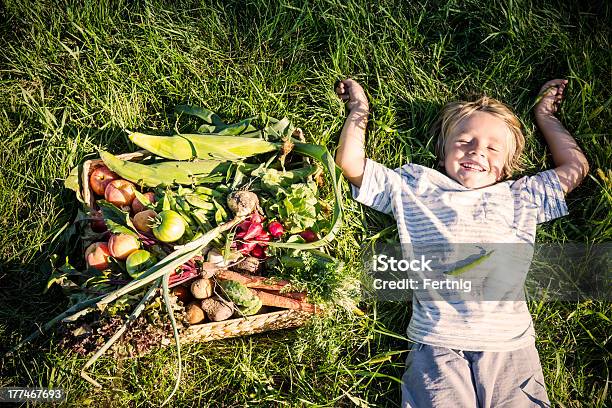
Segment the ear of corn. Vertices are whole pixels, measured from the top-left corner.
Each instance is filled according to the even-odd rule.
[[[170,186],[176,183],[188,185],[196,184],[204,178],[208,178],[215,174],[224,174],[228,169],[230,164],[211,160],[206,160],[195,162],[165,162],[145,165],[120,159],[105,151],[101,151],[100,156],[108,168],[118,174],[123,178],[140,185],[152,187],[163,186]]]
[[[156,155],[173,160],[189,160],[194,158],[236,161],[259,154],[279,150],[280,144],[257,138],[246,138],[238,136],[225,136],[213,134],[185,134],[173,136],[157,136],[134,132],[129,135],[130,141]]]

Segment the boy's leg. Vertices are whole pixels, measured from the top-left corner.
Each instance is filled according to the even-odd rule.
[[[538,354],[534,344],[521,349],[507,352],[483,352],[473,353],[472,368],[475,380],[479,407],[485,408],[490,407],[508,407],[515,408],[550,407],[550,403],[547,395]]]
[[[412,347],[406,360],[406,371],[402,378],[402,408],[452,407],[461,408],[466,407],[473,408],[477,407],[476,393],[469,365],[462,352],[446,348],[415,343]]]

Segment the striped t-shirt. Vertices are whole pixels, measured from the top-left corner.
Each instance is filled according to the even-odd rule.
[[[471,190],[436,170],[415,164],[407,164],[393,171],[367,158],[361,189],[353,186],[353,196],[358,202],[394,217],[397,223],[402,250],[420,245],[442,245],[464,243],[513,243],[531,247],[535,240],[536,224],[567,215],[567,208],[559,179],[554,170],[544,171],[533,176],[501,182],[484,188]],[[534,344],[535,336],[532,320],[525,301],[505,300],[462,301],[424,300],[414,294],[412,316],[407,332],[408,338],[417,342],[456,349],[479,351],[508,351]],[[520,262],[502,263],[503,268],[513,268],[512,274],[522,274],[521,291],[531,261],[531,255]]]

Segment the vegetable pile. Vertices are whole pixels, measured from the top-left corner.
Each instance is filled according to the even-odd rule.
[[[94,385],[101,386],[85,371],[120,338],[132,340],[132,354],[145,352],[170,338],[169,328],[177,346],[178,364],[177,383],[168,400],[176,390],[180,376],[180,332],[192,325],[245,317],[282,309],[292,309],[313,313],[334,302],[341,279],[342,263],[320,249],[333,239],[340,226],[342,215],[340,175],[329,152],[321,146],[304,143],[302,134],[286,119],[279,120],[263,115],[227,125],[213,112],[193,106],[177,106],[176,113],[192,115],[204,121],[194,133],[160,136],[134,132],[129,134],[130,141],[144,150],[131,155],[130,161],[101,150],[99,162],[94,160],[85,175],[82,166],[75,168],[66,182],[84,205],[73,224],[64,232],[62,249],[53,259],[55,267],[47,287],[58,284],[71,299],[71,307],[44,326],[42,332],[61,322],[62,345],[82,354],[95,352],[80,374]],[[326,176],[335,202],[331,205],[321,198],[319,191]],[[24,340],[29,342],[41,331]]]

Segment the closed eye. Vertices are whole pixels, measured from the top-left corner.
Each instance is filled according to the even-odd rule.
[[[498,147],[490,146],[489,145],[488,149],[493,151],[495,152],[499,152],[499,148]]]

